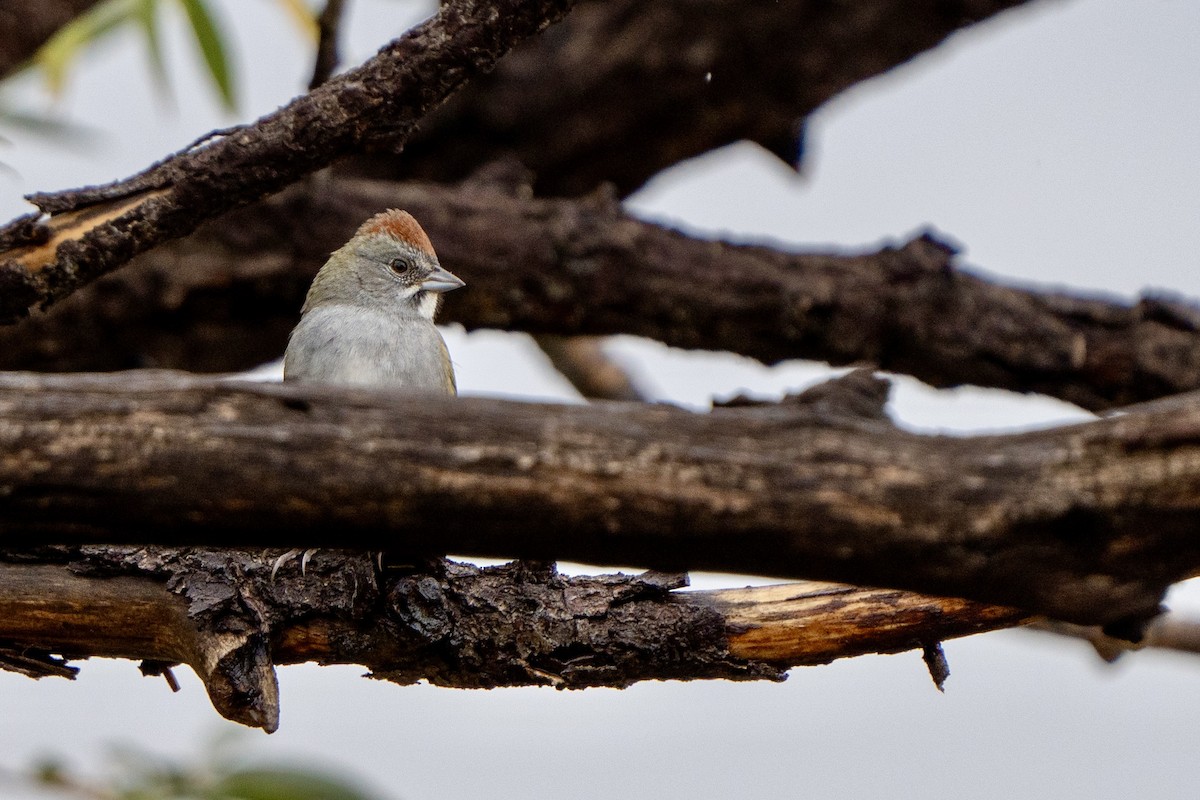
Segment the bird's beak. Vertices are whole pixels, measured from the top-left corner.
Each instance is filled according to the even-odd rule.
[[[449,271],[439,265],[421,284],[421,290],[440,293],[450,291],[464,286],[465,282]]]

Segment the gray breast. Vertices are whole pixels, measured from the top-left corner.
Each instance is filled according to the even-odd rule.
[[[452,395],[457,393],[453,371],[443,339],[432,322],[420,317],[400,317],[349,306],[331,305],[316,308],[305,314],[291,335],[285,356],[284,379],[367,386],[390,386]]]

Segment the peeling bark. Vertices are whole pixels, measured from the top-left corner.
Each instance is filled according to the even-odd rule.
[[[278,727],[279,701],[274,665],[308,662],[362,664],[373,678],[408,684],[421,680],[456,689],[540,684],[568,690],[600,686],[622,688],[643,679],[783,680],[786,668],[872,652],[900,652],[916,644],[1022,623],[1022,612],[962,601],[826,584],[800,584],[711,592],[672,592],[686,583],[686,576],[655,573],[566,578],[548,564],[518,562],[486,569],[443,560],[377,570],[372,557],[322,550],[303,575],[291,568],[271,579],[272,554],[233,551],[109,548],[49,548],[10,564],[0,552],[0,666],[40,677],[72,669],[48,655],[123,657],[148,661],[153,675],[176,663],[186,663],[201,677],[217,710],[229,719],[270,731]]]

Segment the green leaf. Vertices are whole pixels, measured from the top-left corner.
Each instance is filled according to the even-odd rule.
[[[227,110],[235,110],[236,105],[230,67],[227,58],[224,37],[203,0],[180,0],[191,24],[203,57],[213,81]]]
[[[373,796],[364,793],[347,782],[323,773],[294,769],[253,768],[240,770],[229,774],[219,781],[207,795],[212,800],[377,800]]]
[[[35,134],[45,139],[55,138],[76,145],[82,145],[94,140],[98,132],[92,128],[37,113],[18,111],[4,106],[0,100],[0,126]]]
[[[157,19],[157,10],[160,0],[135,0],[134,19],[142,30],[146,43],[148,60],[151,74],[159,91],[163,94],[170,96],[170,84],[160,41]]]
[[[85,47],[117,27],[129,21],[136,12],[136,4],[141,0],[107,0],[66,24],[37,51],[32,60],[44,73],[49,91],[54,95],[61,94],[70,65]]]

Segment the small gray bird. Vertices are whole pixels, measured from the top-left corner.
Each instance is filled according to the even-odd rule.
[[[389,387],[456,395],[456,381],[447,348],[433,321],[443,293],[464,286],[463,281],[440,265],[429,238],[411,215],[402,210],[388,210],[369,218],[346,244],[332,254],[316,276],[307,295],[300,322],[292,332],[284,358],[284,379],[364,386]]]
[[[300,321],[289,338],[284,359],[284,380],[395,388],[452,396],[457,394],[455,375],[446,345],[433,322],[443,293],[463,286],[463,281],[440,265],[429,238],[410,213],[389,209],[368,219],[348,242],[332,254],[316,276],[307,295]],[[273,565],[272,579],[283,565],[302,552],[296,548],[280,556]],[[315,550],[302,553],[301,573]]]

